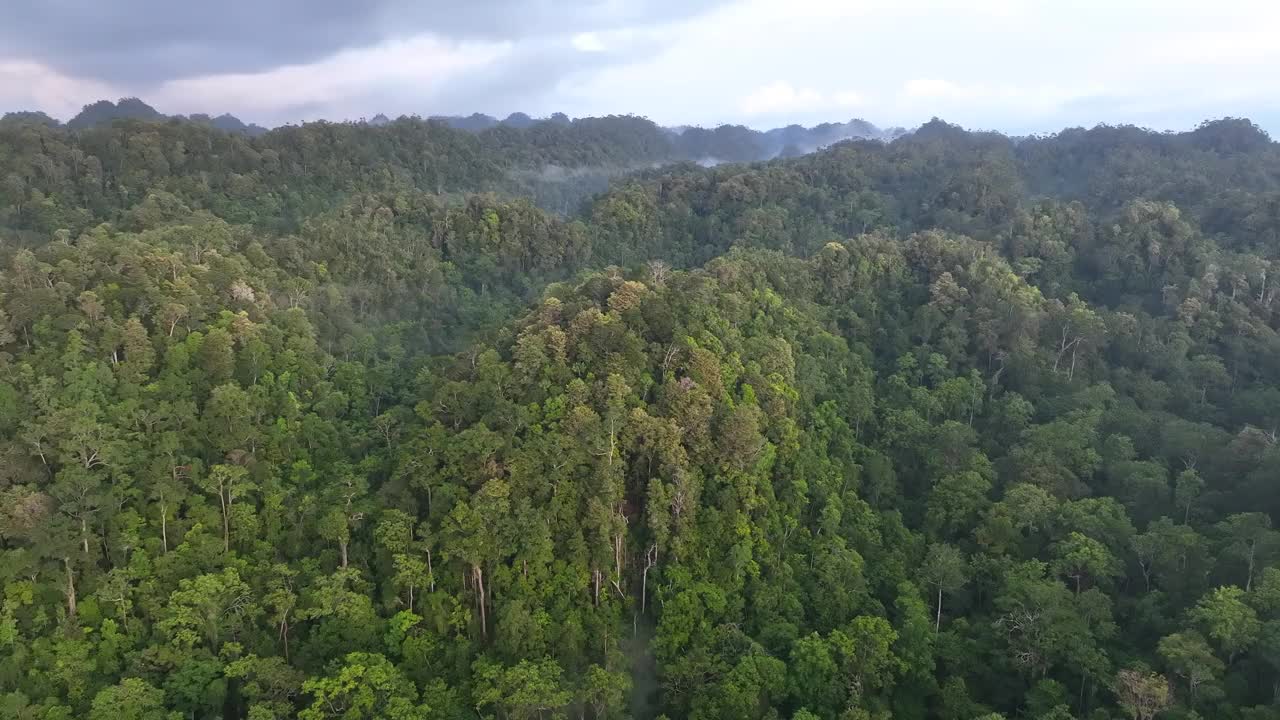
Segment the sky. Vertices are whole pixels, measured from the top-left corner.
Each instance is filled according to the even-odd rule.
[[[0,27],[0,110],[42,110],[65,121],[92,100],[137,96],[166,113],[230,113],[261,124],[387,116],[525,112],[533,116],[637,114],[668,126],[740,123],[759,128],[863,118],[882,126],[915,127],[935,116],[966,127],[1018,134],[1051,132],[1067,127],[1130,123],[1158,129],[1188,129],[1209,118],[1247,116],[1276,136],[1280,131],[1280,3],[1263,0],[1044,0],[443,0],[226,0],[192,3],[163,0],[47,0],[8,7]]]

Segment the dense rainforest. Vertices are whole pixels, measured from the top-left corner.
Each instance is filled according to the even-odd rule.
[[[327,161],[346,164],[358,161],[363,168],[328,167],[329,182],[350,190],[351,173],[394,173],[414,186],[440,193],[485,189],[527,199],[560,217],[571,215],[585,198],[606,190],[612,180],[633,172],[683,161],[712,166],[725,162],[749,162],[802,155],[849,139],[891,140],[905,133],[902,128],[881,129],[861,119],[806,127],[792,125],[763,132],[741,126],[663,128],[644,118],[625,116],[571,119],[560,112],[542,120],[517,112],[502,120],[478,113],[468,117],[402,117],[394,122],[383,114],[354,123],[316,123],[296,137],[297,126],[284,126],[261,144],[293,160],[284,171],[309,184],[317,181],[315,162],[330,152],[324,145],[339,145],[338,157],[326,157]],[[222,133],[199,133],[190,126],[202,126],[245,137],[260,137],[268,130],[226,114],[211,118],[207,115],[165,116],[137,98],[123,98],[117,103],[105,100],[88,105],[65,124],[40,112],[9,112],[0,117],[0,123],[87,130],[130,120],[144,120],[155,132],[184,134],[179,148],[219,146],[218,155],[246,153],[243,144],[225,138]],[[286,225],[310,214],[315,209],[265,207],[266,216]],[[243,179],[260,169],[255,159],[248,164],[228,166]],[[158,175],[183,174],[179,164],[159,168]],[[235,192],[243,198],[255,197],[254,189],[241,185]],[[367,135],[362,128],[395,126],[379,135]],[[317,133],[324,126],[329,134]]]
[[[378,124],[306,124],[249,136],[196,121],[130,119],[76,129],[17,114],[0,124],[0,717],[28,720],[590,718],[900,720],[1280,719],[1280,362],[1280,148],[1249,121],[1226,118],[1177,135],[1106,126],[1017,140],[934,121],[892,142],[850,141],[801,157],[706,168],[678,161],[651,122],[619,117],[471,131],[413,118]],[[548,173],[603,166],[632,169],[598,196],[537,194]]]

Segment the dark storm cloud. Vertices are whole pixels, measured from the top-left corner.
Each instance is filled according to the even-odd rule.
[[[70,75],[129,85],[216,73],[261,71],[284,65],[312,62],[342,50],[421,33],[432,33],[456,40],[522,40],[536,36],[642,25],[679,19],[719,4],[722,0],[471,0],[456,2],[441,0],[231,0],[189,3],[171,0],[48,0],[12,4],[0,22],[0,57],[34,60]]]

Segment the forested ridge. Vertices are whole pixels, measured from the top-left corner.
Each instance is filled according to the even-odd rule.
[[[680,163],[638,117],[465,131],[435,121],[301,125],[250,137],[189,121],[122,121],[79,130],[14,116],[0,125],[0,717],[29,719],[304,718],[749,718],[871,720],[1280,718],[1280,493],[1280,315],[1280,149],[1247,120],[1225,119],[1177,135],[1106,126],[1018,140],[934,122],[890,143],[856,140],[801,157],[706,168]],[[579,205],[580,189],[553,198],[532,181],[548,168],[639,168]]]
[[[441,194],[485,190],[528,199],[561,217],[575,212],[583,199],[607,189],[610,181],[631,172],[684,161],[710,165],[796,156],[851,138],[890,139],[906,132],[900,129],[882,130],[862,120],[805,127],[794,125],[762,132],[741,126],[663,128],[644,118],[629,116],[569,118],[561,113],[540,121],[518,112],[503,121],[477,114],[467,118],[403,116],[394,121],[381,114],[368,121],[283,126],[271,132],[228,115],[165,116],[136,98],[123,98],[118,104],[103,100],[89,105],[64,125],[41,112],[10,112],[0,117],[0,125],[28,128],[27,146],[33,150],[38,136],[44,156],[62,160],[56,173],[59,181],[73,180],[82,187],[64,185],[58,189],[82,196],[70,199],[70,208],[102,209],[100,189],[117,185],[124,193],[150,190],[157,184],[191,193],[202,204],[219,198],[229,202],[221,211],[254,212],[254,217],[286,229],[317,210],[317,203],[333,199],[333,193],[396,183]],[[80,131],[80,150],[95,159],[82,167],[70,147],[63,147],[60,130]],[[128,122],[136,132],[122,141],[109,127]],[[113,172],[124,163],[138,176],[119,178]],[[109,206],[128,207],[117,198],[105,198]]]

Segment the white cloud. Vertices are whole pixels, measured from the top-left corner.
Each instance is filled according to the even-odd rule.
[[[580,80],[564,100],[588,112],[637,111],[671,124],[747,121],[759,127],[790,122],[814,123],[842,116],[844,107],[878,124],[913,126],[936,116],[969,126],[1024,132],[1057,130],[1065,126],[1103,122],[1135,122],[1161,128],[1186,128],[1205,118],[1224,114],[1280,117],[1280,97],[1272,90],[1280,64],[1280,47],[1268,32],[1280,19],[1280,4],[1264,8],[1254,0],[1219,0],[1211,5],[1133,0],[1118,2],[1056,3],[1009,0],[739,0],[672,28],[669,48],[633,64],[605,69]],[[838,91],[856,86],[859,103],[839,103]],[[911,42],[903,45],[903,28],[910,28]],[[1175,98],[1178,110],[1164,111]]]
[[[95,100],[105,98],[114,99],[125,93],[104,83],[67,76],[38,63],[21,60],[0,60],[0,112],[19,109],[36,109],[44,111],[55,117],[65,119],[79,112],[84,105]]]
[[[787,112],[800,112],[814,110],[823,105],[823,99],[820,93],[810,88],[797,89],[788,83],[780,81],[757,88],[743,98],[740,104],[742,111],[750,115]]]
[[[903,107],[914,107],[938,113],[947,111],[968,110],[980,107],[1014,116],[1051,114],[1076,101],[1104,96],[1108,93],[1104,86],[1096,85],[1070,88],[1047,84],[1015,85],[1011,84],[961,83],[938,78],[915,78],[906,82],[897,94],[896,101]]]
[[[160,86],[151,96],[159,106],[191,112],[223,113],[230,108],[251,118],[266,117],[292,121],[320,118],[342,118],[400,109],[360,107],[361,102],[399,92],[409,106],[423,102],[447,83],[488,67],[512,51],[512,43],[454,43],[432,36],[418,36],[373,47],[345,51],[317,63],[286,66],[259,73],[214,75],[169,81]],[[408,107],[405,112],[421,108]]]
[[[840,91],[832,94],[832,105],[842,108],[853,108],[864,104],[865,100],[859,93],[852,91]]]
[[[882,125],[914,126],[936,116],[968,126],[1019,132],[1052,131],[1069,125],[1134,122],[1160,128],[1186,128],[1207,117],[1244,114],[1280,130],[1280,97],[1274,90],[1280,54],[1272,29],[1280,23],[1280,5],[1248,0],[1216,0],[1213,4],[1148,0],[1070,3],[984,0],[725,0],[700,13],[650,13],[634,21],[618,14],[629,6],[621,0],[603,0],[596,4],[618,18],[579,17],[572,25],[551,25],[507,42],[464,43],[438,35],[422,35],[335,55],[321,61],[250,74],[215,75],[157,86],[101,87],[27,63],[0,63],[0,103],[6,108],[36,107],[64,117],[95,98],[137,94],[167,112],[231,112],[256,121],[359,117],[375,113],[566,112],[574,116],[637,112],[665,124],[748,122],[759,127],[862,117]]]
[[[807,113],[823,110],[856,106],[862,102],[861,96],[852,91],[843,91],[827,94],[810,87],[797,88],[785,81],[777,81],[757,88],[742,98],[739,104],[741,111],[748,115],[758,115]]]
[[[606,49],[604,42],[598,33],[592,32],[582,32],[574,35],[571,39],[571,43],[573,47],[581,52],[596,53],[605,51]]]
[[[936,78],[919,78],[908,81],[903,87],[902,96],[910,100],[927,102],[941,100],[954,101],[958,100],[963,101],[973,100],[990,94],[990,91],[980,87],[971,85],[967,86]]]

